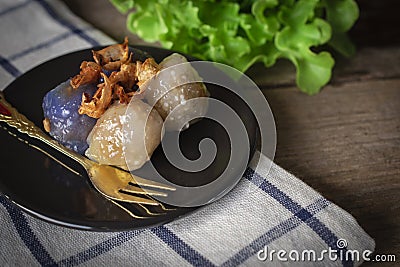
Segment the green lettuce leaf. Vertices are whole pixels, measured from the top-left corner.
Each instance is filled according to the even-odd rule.
[[[129,12],[127,22],[127,28],[147,42],[158,42],[164,47],[195,56],[201,59],[214,61],[227,64],[244,72],[256,62],[262,62],[267,67],[273,66],[278,58],[283,58],[291,61],[296,68],[296,82],[301,91],[310,94],[315,94],[330,81],[334,60],[328,51],[321,51],[327,44],[346,56],[352,55],[355,50],[354,46],[347,35],[347,31],[353,26],[359,15],[358,6],[354,0],[204,0],[193,1],[189,0],[110,0],[119,11],[125,13]]]

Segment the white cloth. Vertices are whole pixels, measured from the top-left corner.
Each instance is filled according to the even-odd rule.
[[[258,167],[252,162],[238,186],[220,200],[203,208],[188,216],[164,225],[148,229],[119,232],[89,232],[65,228],[48,223],[32,217],[22,211],[4,197],[0,195],[0,266],[33,266],[37,265],[72,266],[76,265],[97,266],[160,266],[229,266],[244,265],[248,266],[271,265],[358,266],[362,261],[362,252],[374,251],[375,243],[363,230],[351,215],[324,198],[297,178],[273,163],[271,169],[267,173],[269,159],[261,155]],[[62,54],[96,45],[114,43],[114,41],[72,14],[61,2],[54,0],[1,0],[0,8],[0,90],[4,88],[22,73],[39,64]],[[345,254],[359,252],[360,260],[346,260]],[[277,251],[272,256],[265,259],[273,250]],[[316,259],[312,260],[314,251]]]

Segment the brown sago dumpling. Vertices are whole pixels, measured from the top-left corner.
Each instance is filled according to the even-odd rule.
[[[187,59],[180,54],[174,53],[163,60],[160,64],[160,72],[151,79],[146,85],[145,98],[158,112],[164,120],[170,115],[166,123],[166,130],[181,130],[183,125],[188,126],[189,118],[200,117],[204,115],[207,111],[208,105],[204,98],[200,101],[189,101],[187,100],[203,97],[207,97],[209,94],[206,87],[203,82],[190,82],[193,81],[202,81],[196,70],[189,64],[178,65],[184,63],[188,63]],[[177,108],[173,113],[170,112]],[[168,67],[175,66],[172,68]]]

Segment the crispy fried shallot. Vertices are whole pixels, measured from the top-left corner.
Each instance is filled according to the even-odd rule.
[[[104,113],[111,103],[113,92],[112,86],[107,76],[103,73],[101,73],[102,78],[104,79],[104,83],[98,85],[98,89],[95,93],[92,98],[88,94],[84,93],[82,96],[82,100],[81,105],[78,111],[80,115],[81,114],[85,114],[93,118],[98,118]]]
[[[122,65],[119,71],[115,71],[111,73],[110,78],[111,82],[115,84],[119,84],[123,86],[123,87],[127,89],[131,88],[135,85],[137,81],[136,72],[136,64],[134,63],[129,62]]]
[[[129,38],[125,37],[124,42],[125,43],[112,45],[98,51],[92,51],[95,62],[106,70],[111,71],[116,70],[120,68],[122,64],[126,63],[129,59],[129,52],[128,39]]]
[[[120,71],[113,71],[109,78],[112,85],[113,85],[114,99],[119,99],[120,103],[129,103],[132,96],[139,93],[139,91],[134,91],[133,89],[137,81],[136,76],[136,63],[126,63],[122,65]]]
[[[141,86],[159,72],[160,68],[153,58],[148,58],[143,62],[132,62],[132,53],[129,52],[128,40],[126,36],[124,43],[110,46],[98,51],[92,51],[94,62],[83,61],[80,67],[81,69],[80,73],[71,79],[71,86],[76,89],[81,85],[88,83],[98,83],[101,76],[104,82],[99,84],[96,92],[92,98],[87,94],[83,94],[81,105],[79,109],[79,113],[88,115],[89,117],[98,118],[102,115],[114,100],[127,104],[133,97],[142,99],[145,86]],[[108,77],[103,71],[112,72]]]
[[[147,58],[143,63],[139,61],[137,61],[136,66],[136,71],[137,81],[138,79],[137,85],[140,87],[147,81],[157,74],[160,69],[158,64],[157,64],[153,58]]]
[[[43,124],[45,131],[49,133],[51,130],[51,124],[49,119],[47,118],[46,117],[43,121]]]
[[[82,85],[90,83],[94,83],[97,82],[100,77],[101,67],[101,66],[94,62],[87,61],[83,61],[80,66],[80,73],[71,79],[70,83],[73,88],[75,89]]]

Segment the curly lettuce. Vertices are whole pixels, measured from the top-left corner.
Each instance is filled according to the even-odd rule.
[[[129,30],[148,42],[159,42],[163,47],[189,54],[205,60],[210,60],[227,64],[243,72],[257,62],[261,62],[267,67],[274,65],[277,59],[284,58],[290,60],[296,68],[296,82],[301,91],[310,94],[315,94],[330,81],[334,62],[332,55],[326,49],[327,44],[345,56],[350,56],[354,53],[355,49],[347,34],[359,16],[359,10],[355,0],[244,0],[240,1],[228,0],[200,0],[196,1],[186,0],[110,0],[121,13],[128,13],[127,26]]]

